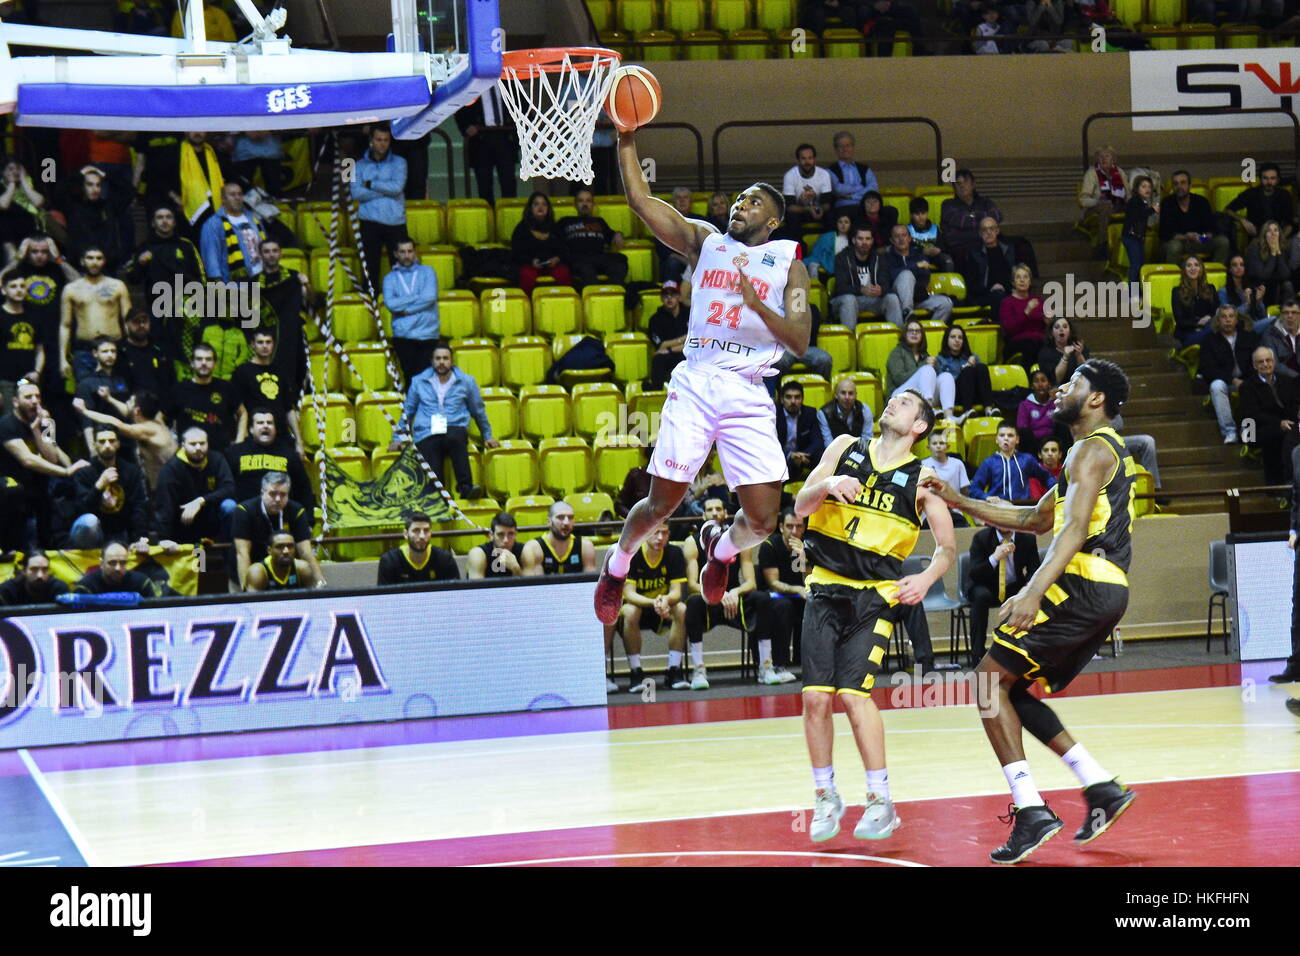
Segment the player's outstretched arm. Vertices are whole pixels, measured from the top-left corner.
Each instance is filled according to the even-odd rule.
[[[697,261],[703,238],[714,233],[712,226],[686,219],[672,206],[652,196],[637,153],[632,132],[620,132],[618,138],[618,153],[620,169],[630,208],[644,221],[654,235],[669,248],[686,256],[691,266]]]
[[[943,500],[949,507],[959,510],[995,527],[1016,531],[1025,531],[1042,535],[1052,528],[1056,496],[1056,488],[1050,489],[1034,506],[1019,506],[976,499],[962,493],[932,474],[921,478],[921,488]]]
[[[848,446],[859,439],[847,434],[837,437],[826,450],[818,464],[796,496],[795,511],[799,517],[805,517],[817,510],[828,495],[833,493],[839,501],[853,501],[861,489],[860,483],[849,476],[834,476],[834,470],[840,457]]]

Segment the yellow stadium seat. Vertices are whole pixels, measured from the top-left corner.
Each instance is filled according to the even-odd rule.
[[[1248,49],[1261,47],[1261,30],[1258,25],[1239,23],[1224,23],[1220,29],[1220,40],[1223,47],[1229,49]]]
[[[828,295],[825,285],[818,279],[811,279],[809,286],[809,302],[817,307],[824,320],[829,318],[828,307]]]
[[[512,515],[520,527],[546,527],[548,523],[548,512],[555,499],[548,494],[514,496],[507,499],[502,509]]]
[[[295,233],[304,247],[311,249],[328,247],[328,231],[331,227],[331,204],[326,202],[299,203],[295,217]],[[346,211],[341,210],[338,221],[337,232],[338,237],[341,243],[347,234],[348,222]]]
[[[635,321],[635,331],[648,332],[650,320],[662,305],[661,292],[660,288],[644,289],[639,292],[640,304],[639,312]]]
[[[606,352],[614,363],[614,379],[621,383],[638,382],[647,377],[649,370],[650,342],[646,336],[638,332],[624,332],[609,335],[605,337]]]
[[[392,439],[393,425],[400,421],[403,410],[403,396],[397,391],[380,391],[358,394],[355,405],[356,416],[355,443],[367,448],[387,447]]]
[[[515,495],[531,494],[537,490],[539,478],[536,454],[533,444],[526,440],[503,440],[498,448],[486,448],[484,482],[490,493],[501,498],[508,498]]]
[[[308,255],[304,250],[291,247],[282,247],[280,263],[281,269],[291,269],[305,273],[308,266]]]
[[[552,363],[550,347],[546,340],[539,336],[518,335],[504,339],[501,346],[501,374],[502,384],[514,388],[542,383]]]
[[[476,244],[494,241],[494,214],[490,205],[484,199],[470,198],[448,200],[447,206],[447,231],[448,241],[455,246]]]
[[[855,366],[856,349],[853,331],[842,325],[834,324],[826,324],[819,327],[817,345],[832,356],[832,370],[835,375],[853,370]]]
[[[632,212],[625,197],[620,195],[606,195],[595,198],[593,215],[604,219],[611,229],[622,234],[625,239],[631,238],[635,227],[635,223],[639,221]]]
[[[334,335],[339,340],[345,343],[355,343],[375,340],[378,336],[375,318],[359,296],[349,295],[335,302],[332,318]]]
[[[1179,28],[1171,24],[1166,25],[1149,23],[1143,23],[1138,26],[1139,32],[1150,45],[1151,49],[1164,51],[1175,50],[1179,49]]]
[[[349,346],[344,350],[353,367],[344,366],[343,386],[345,391],[353,394],[388,390],[394,386],[388,368],[388,360],[385,348],[379,343],[364,343]]]
[[[778,31],[795,27],[795,8],[796,0],[756,0],[756,21],[759,28],[769,31]]]
[[[674,33],[658,29],[637,31],[634,35],[634,39],[640,54],[639,59],[648,62],[669,62],[679,58],[678,53],[677,38]]]
[[[551,336],[568,334],[578,331],[582,326],[582,310],[581,301],[575,289],[569,286],[537,286],[532,293],[533,328],[534,334]]]
[[[821,51],[819,38],[816,32],[800,28],[797,33],[793,28],[777,30],[773,47],[777,58],[811,59],[819,57]]]
[[[644,441],[652,443],[657,440],[662,408],[667,397],[667,391],[662,389],[650,390],[643,389],[640,381],[633,381],[626,386],[627,412],[626,421],[618,423],[618,430],[612,434],[626,433]]]
[[[582,290],[582,301],[585,330],[594,335],[602,336],[610,333],[624,331],[627,326],[627,314],[625,306],[625,288],[617,285],[589,285]]]
[[[631,33],[653,29],[659,26],[658,13],[655,0],[617,0],[619,30]]]
[[[611,28],[614,22],[612,0],[585,0],[586,7],[591,18],[593,25],[598,32]]]
[[[528,385],[519,390],[520,431],[523,437],[533,440],[567,435],[570,431],[570,407],[569,396],[560,385]]]
[[[853,29],[837,28],[827,28],[822,35],[822,42],[826,58],[859,58],[864,55],[862,34]]]
[[[972,353],[987,365],[991,366],[998,363],[999,358],[999,339],[1001,332],[1000,326],[987,324],[980,324],[965,327],[968,342]]]
[[[510,389],[498,387],[488,387],[480,390],[494,439],[501,440],[516,437],[519,430],[519,414],[518,401],[514,392]],[[477,423],[471,415],[469,433],[472,439],[481,440],[482,436]]]
[[[628,281],[655,281],[656,260],[652,241],[647,239],[627,239],[621,251],[628,261]]]
[[[324,295],[329,288],[329,255],[327,249],[313,249],[310,254],[308,272],[312,288]],[[337,298],[354,292],[353,283],[344,267],[343,261],[339,261],[335,266],[334,293]],[[339,259],[347,261],[353,277],[360,282],[366,281],[361,273],[359,255],[355,248],[339,248]]]
[[[522,220],[527,204],[527,199],[523,197],[501,197],[496,200],[495,207],[495,215],[496,233],[501,242],[509,242],[518,223]]]
[[[1232,183],[1214,186],[1212,190],[1213,194],[1212,205],[1215,212],[1220,212],[1226,209],[1227,205],[1246,189],[1250,188],[1251,184],[1238,180]]]
[[[732,31],[727,37],[729,57],[734,60],[760,60],[769,58],[770,52],[771,38],[767,30],[760,29],[744,29]]]
[[[711,24],[714,29],[727,32],[744,29],[751,25],[750,18],[752,4],[751,0],[711,0]]]
[[[487,387],[496,385],[500,376],[500,364],[498,348],[493,340],[484,338],[468,338],[452,342],[454,363],[472,376],[481,389]]]
[[[704,6],[702,0],[663,0],[662,8],[663,14],[663,25],[665,29],[682,33],[701,29],[704,24]]]
[[[1132,29],[1145,20],[1145,0],[1115,0],[1112,6],[1116,18]]]
[[[459,268],[459,259],[456,249],[451,246],[442,245],[438,246],[422,246],[417,249],[419,261],[423,264],[433,268],[437,277],[439,290],[450,290],[455,287]]]
[[[616,510],[613,500],[607,493],[599,491],[585,491],[566,494],[563,500],[573,508],[575,522],[586,523],[616,519]]]
[[[600,490],[616,496],[622,488],[630,470],[647,466],[649,459],[648,452],[644,445],[635,439],[608,437],[594,441],[594,449],[596,476],[596,487]]]
[[[1028,388],[1029,384],[1027,375],[1024,366],[1018,365],[989,365],[989,371],[992,388],[997,391],[1018,387]]]
[[[1180,38],[1180,49],[1217,49],[1217,29],[1213,24],[1203,23],[1184,24],[1180,28],[1183,32]]]
[[[873,419],[878,418],[883,408],[883,388],[881,379],[871,373],[863,372],[857,372],[850,376],[856,384],[858,393],[858,399],[868,406],[873,411]]]
[[[577,384],[603,382],[611,376],[609,368],[594,368],[592,369],[567,369],[560,371],[557,377],[560,385],[571,392]],[[570,349],[584,338],[582,334],[572,333],[555,336],[551,342],[552,359],[557,361]]]
[[[346,394],[330,392],[324,395],[325,415],[325,432],[323,446],[320,438],[313,399],[311,395],[304,396],[299,406],[299,419],[304,445],[312,449],[323,447],[329,448],[343,444],[342,437],[348,420],[355,422],[355,413],[352,403]]]
[[[688,32],[683,36],[682,48],[685,54],[684,59],[688,61],[716,61],[721,59],[721,51],[724,38],[722,34],[715,30],[698,30]]]
[[[882,188],[882,206],[894,208],[898,213],[898,222],[903,225],[910,221],[909,205],[912,197],[906,190],[897,191],[886,194]],[[930,283],[933,285],[933,275]]]
[[[471,501],[456,499],[457,506],[462,513],[472,524],[459,517],[439,522],[437,530],[441,532],[462,531],[466,533],[434,539],[434,543],[451,551],[457,555],[465,555],[479,545],[488,540],[488,530],[492,518],[501,510],[499,503],[490,497]]]
[[[338,445],[330,448],[328,453],[331,460],[348,476],[358,481],[371,481],[371,462],[370,455],[360,447],[348,445]],[[313,456],[318,461],[326,452],[322,449],[318,449]],[[319,466],[315,469],[319,472]]]
[[[405,202],[407,222],[406,226],[408,236],[418,245],[435,245],[446,241],[445,208],[442,203],[436,200],[409,200]]]
[[[924,310],[917,310],[916,320],[920,323],[925,331],[926,343],[929,354],[936,355],[940,352],[947,329],[945,323],[937,320],[921,318],[929,313]]]
[[[390,451],[387,444],[374,446],[371,453],[371,473],[373,478],[380,478],[400,456],[401,451]]]
[[[1164,272],[1164,271],[1145,274],[1142,281],[1148,284],[1146,290],[1147,300],[1154,315],[1172,314],[1172,296],[1182,280],[1176,266],[1174,271]]]
[[[963,443],[970,452],[966,459],[972,473],[979,463],[996,449],[996,432],[1000,419],[995,417],[970,417],[962,424]]]
[[[858,324],[855,330],[858,350],[858,368],[864,371],[873,371],[883,380],[885,374],[888,355],[899,342],[899,330],[891,322],[867,322]]]
[[[538,452],[541,488],[547,493],[559,497],[591,489],[594,478],[592,451],[584,439],[577,437],[554,437],[541,440]]]
[[[480,299],[480,325],[486,335],[499,339],[513,336],[530,334],[532,327],[532,307],[529,299],[520,288],[498,288],[484,289]]]
[[[633,54],[630,48],[630,35],[624,31],[616,29],[599,30],[598,36],[601,46],[617,51],[625,58],[629,57]]]
[[[439,336],[446,339],[467,338],[478,334],[478,324],[479,302],[477,297],[467,290],[449,289],[440,291],[438,301],[439,323]]]
[[[310,345],[309,350],[309,375],[315,389],[330,392],[336,392],[340,390],[342,379],[342,370],[341,359],[335,354],[331,352],[326,359],[326,348],[324,343]]]
[[[591,441],[597,437],[617,430],[620,410],[624,406],[623,395],[615,384],[607,382],[575,384],[571,390],[571,410],[574,433]]]
[[[781,388],[785,387],[786,383],[797,380],[804,388],[804,406],[817,409],[833,398],[833,387],[822,376],[814,374],[793,374],[781,376]]]
[[[1177,25],[1187,23],[1187,0],[1147,0],[1147,21],[1154,24]]]

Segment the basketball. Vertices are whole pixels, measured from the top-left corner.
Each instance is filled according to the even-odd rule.
[[[660,84],[648,70],[638,66],[624,66],[615,71],[606,104],[606,110],[613,124],[621,131],[629,131],[650,123],[658,113],[662,101]]]

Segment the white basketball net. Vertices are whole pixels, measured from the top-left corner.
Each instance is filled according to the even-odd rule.
[[[605,101],[618,58],[612,54],[566,53],[555,71],[504,69],[499,85],[500,93],[516,124],[521,152],[520,178],[525,180],[537,177],[578,181],[589,185],[593,179],[591,145],[596,121]]]

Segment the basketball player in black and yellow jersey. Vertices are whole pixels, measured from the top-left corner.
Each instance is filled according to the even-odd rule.
[[[880,417],[881,437],[842,435],[833,441],[795,499],[795,514],[809,517],[804,539],[805,560],[813,567],[806,580],[810,593],[804,611],[802,646],[804,728],[813,770],[817,798],[809,836],[818,843],[838,835],[845,806],[835,788],[832,762],[834,697],[842,699],[867,775],[866,809],[854,835],[861,839],[880,839],[889,836],[900,824],[891,798],[885,756],[884,726],[870,694],[903,605],[916,605],[950,566],[956,552],[950,513],[942,500],[922,487],[921,480],[934,474],[913,455],[913,446],[933,429],[935,411],[919,392],[909,389],[892,396]],[[922,513],[927,518],[937,546],[929,566],[920,574],[899,577],[903,561],[917,544]]]
[[[428,515],[421,512],[411,512],[406,516],[405,543],[398,548],[389,550],[382,555],[378,563],[377,584],[381,586],[440,580],[457,580],[460,576],[455,559],[450,552],[431,544],[432,522]]]
[[[926,479],[925,486],[956,508],[997,527],[1042,534],[1052,529],[1054,538],[1040,566],[1021,590],[1002,605],[992,646],[978,666],[977,699],[984,727],[1011,789],[1014,806],[1006,822],[1015,822],[1006,844],[991,852],[994,863],[1016,864],[1062,828],[1062,821],[1048,808],[1035,787],[1023,749],[1022,727],[1063,759],[1080,781],[1089,810],[1074,839],[1081,845],[1101,835],[1134,799],[1135,793],[1119,783],[1065,729],[1054,711],[1028,691],[1034,681],[1051,694],[1062,690],[1082,671],[1124,615],[1128,600],[1127,571],[1130,562],[1135,466],[1123,440],[1110,424],[1129,395],[1128,381],[1118,364],[1090,358],[1058,392],[1053,420],[1070,427],[1075,440],[1056,485],[1034,506],[1019,507],[970,499],[937,479]]]
[[[250,565],[247,575],[247,590],[258,592],[310,588],[315,586],[315,578],[310,564],[306,561],[295,557],[296,544],[293,533],[288,530],[277,530],[271,536],[267,556],[260,562]]]
[[[657,630],[669,624],[669,665],[665,679],[665,689],[689,689],[681,664],[686,640],[686,614],[683,587],[687,581],[686,562],[680,547],[669,543],[669,527],[666,522],[659,525],[633,555],[624,585],[623,603],[620,614],[622,634],[630,672],[629,693],[640,692],[645,679],[640,660],[642,623]]]
[[[573,532],[574,511],[571,505],[561,500],[553,503],[548,510],[548,532],[524,544],[521,562],[523,576],[593,573],[597,570],[594,546],[591,541]]]

